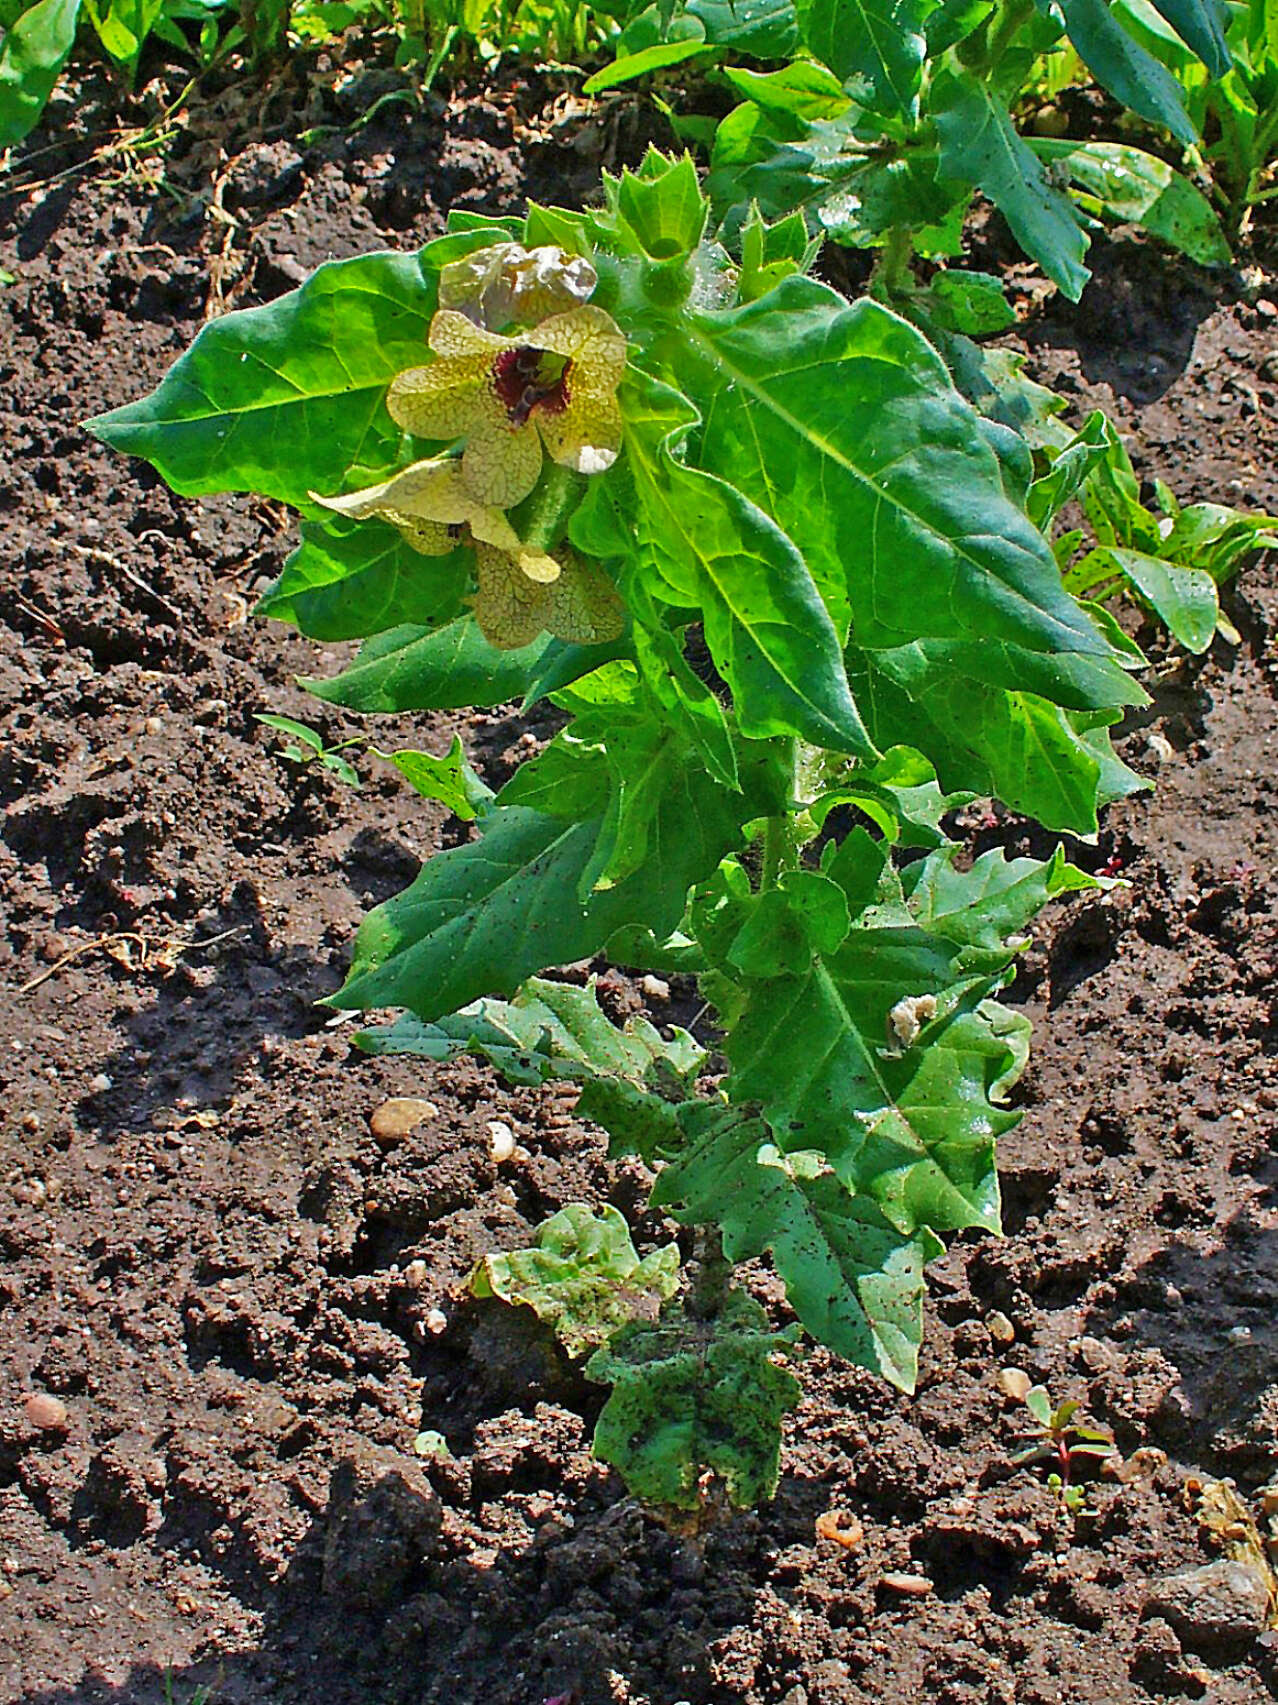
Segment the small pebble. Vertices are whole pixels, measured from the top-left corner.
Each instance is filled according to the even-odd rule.
[[[987,1316],[985,1323],[993,1339],[998,1343],[1011,1344],[1015,1338],[1015,1330],[1011,1322],[1005,1314],[996,1311]]]
[[[490,1156],[495,1164],[502,1164],[516,1155],[516,1140],[511,1127],[503,1121],[494,1120],[487,1123],[490,1136]]]
[[[113,1086],[113,1080],[108,1074],[100,1072],[96,1074],[89,1080],[88,1089],[90,1093],[95,1095],[107,1093]]]
[[[43,1393],[34,1393],[24,1401],[24,1413],[28,1424],[40,1431],[59,1432],[66,1429],[68,1415],[66,1405],[54,1396]]]
[[[998,1370],[995,1381],[1003,1395],[1016,1402],[1024,1402],[1032,1385],[1031,1377],[1024,1370],[1014,1367],[1006,1367]]]
[[[862,1544],[864,1537],[864,1527],[860,1520],[843,1510],[831,1510],[820,1515],[816,1520],[815,1529],[818,1538],[832,1541],[846,1550],[855,1550]]]
[[[909,1597],[922,1597],[930,1595],[933,1590],[933,1582],[925,1576],[902,1572],[889,1572],[880,1577],[880,1585],[886,1590],[897,1595]]]
[[[445,1314],[440,1308],[433,1308],[427,1313],[424,1323],[428,1332],[434,1335],[440,1335],[446,1330],[448,1322]]]
[[[369,1123],[373,1135],[381,1143],[389,1145],[400,1141],[427,1120],[439,1118],[439,1109],[433,1102],[411,1097],[392,1097],[372,1112]]]
[[[659,1001],[668,1001],[670,997],[670,988],[668,982],[648,972],[641,979],[640,986],[643,992],[648,998]]]
[[[425,1283],[427,1276],[427,1263],[421,1259],[414,1259],[405,1267],[403,1275],[406,1282],[414,1288],[421,1288]]]

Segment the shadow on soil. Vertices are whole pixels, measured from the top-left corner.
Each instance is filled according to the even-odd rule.
[[[731,1628],[751,1624],[755,1602],[741,1555],[762,1549],[761,1520],[748,1514],[715,1531],[703,1550],[656,1527],[628,1498],[603,1506],[590,1498],[541,1527],[524,1547],[499,1551],[489,1568],[449,1557],[440,1503],[420,1465],[371,1445],[364,1456],[337,1465],[328,1508],[314,1519],[277,1581],[232,1565],[218,1567],[237,1597],[261,1619],[261,1636],[244,1650],[171,1667],[147,1660],[109,1681],[90,1672],[72,1686],[26,1692],[13,1705],[294,1705],[320,1699],[328,1705],[523,1705],[607,1705],[617,1697],[613,1681],[620,1671],[659,1697],[705,1705],[718,1696],[711,1645]],[[811,1529],[814,1513],[802,1486],[787,1488],[768,1515],[768,1540],[786,1542]],[[190,1538],[165,1526],[150,1543],[171,1554],[175,1569],[191,1559]]]
[[[127,1124],[141,1130],[178,1102],[197,1109],[223,1102],[234,1093],[249,1062],[258,1058],[270,1039],[291,1040],[323,1029],[329,1014],[314,1004],[337,987],[341,974],[321,956],[299,946],[273,947],[256,896],[242,884],[231,903],[202,918],[192,947],[183,952],[174,969],[154,986],[153,997],[137,1010],[129,1002],[116,1015],[127,1042],[96,1065],[111,1087],[82,1097],[75,1109],[79,1129],[105,1133]],[[127,932],[119,937],[124,952],[131,950]]]
[[[1085,1327],[1100,1338],[1115,1336],[1159,1352],[1179,1374],[1157,1412],[1154,1423],[1158,1443],[1204,1470],[1232,1476],[1244,1485],[1263,1485],[1272,1479],[1278,1430],[1274,1399],[1278,1378],[1278,1234],[1244,1213],[1223,1226],[1219,1248],[1205,1255],[1186,1241],[1175,1241],[1117,1281],[1117,1305],[1091,1312]],[[1266,1207],[1278,1200],[1278,1156],[1265,1147],[1248,1169],[1266,1185]],[[1183,1218],[1184,1203],[1168,1198],[1166,1217]]]
[[[1093,275],[1077,305],[1058,295],[1049,301],[1027,337],[1031,347],[1076,350],[1081,374],[1089,384],[1106,384],[1112,392],[1143,408],[1161,398],[1189,368],[1199,327],[1233,292],[1214,275],[1154,245],[1137,245],[1100,238],[1093,242],[1087,259]]]

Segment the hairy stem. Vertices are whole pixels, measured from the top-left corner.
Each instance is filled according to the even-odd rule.
[[[913,251],[913,239],[908,227],[896,226],[888,231],[887,238],[877,257],[870,286],[871,294],[880,300],[891,303],[909,292],[914,283],[909,266]]]

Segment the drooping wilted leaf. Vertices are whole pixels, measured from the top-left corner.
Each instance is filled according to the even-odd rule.
[[[593,980],[584,987],[531,976],[509,1003],[487,998],[431,1023],[407,1015],[388,1027],[357,1036],[358,1045],[373,1054],[412,1054],[443,1062],[469,1052],[484,1057],[512,1082],[533,1083],[553,1078],[584,1079],[601,1076],[641,1086],[663,1078],[672,1084],[696,1077],[706,1053],[687,1032],[675,1025],[669,1042],[642,1016],[631,1017],[621,1028],[611,1023],[599,1006]]]
[[[551,1327],[572,1358],[606,1343],[621,1327],[634,1320],[656,1320],[661,1305],[673,1295],[678,1283],[679,1256],[676,1244],[665,1245],[639,1258],[622,1214],[608,1204],[598,1211],[574,1202],[540,1225],[532,1248],[483,1256],[471,1275],[470,1287],[475,1297],[496,1297],[509,1304],[529,1306],[541,1321]]]

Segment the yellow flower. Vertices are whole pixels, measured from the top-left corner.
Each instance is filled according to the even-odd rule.
[[[484,248],[442,268],[439,281],[439,307],[459,309],[477,324],[494,330],[513,322],[531,326],[549,315],[570,311],[588,300],[597,285],[597,273],[588,260],[548,245],[528,250],[513,241]]]
[[[483,637],[499,649],[516,649],[531,643],[543,630],[574,643],[593,644],[617,638],[624,628],[624,607],[609,577],[599,568],[568,551],[555,580],[548,582],[533,582],[512,555],[489,543],[477,544],[477,592],[471,603]]]
[[[556,463],[586,474],[602,472],[614,463],[621,444],[621,419],[615,394],[626,364],[626,341],[608,313],[589,305],[547,318],[530,330],[508,337],[484,331],[456,310],[441,309],[432,320],[428,343],[437,358],[431,365],[402,372],[392,382],[386,403],[394,421],[415,436],[438,440],[466,437],[460,469],[467,488],[476,501],[501,509],[513,507],[531,492],[541,471],[544,449]]]
[[[343,496],[329,499],[312,492],[313,499],[327,508],[355,520],[377,516],[396,526],[411,546],[425,555],[438,556],[452,551],[468,530],[472,539],[504,554],[530,582],[547,583],[557,578],[561,570],[554,558],[524,545],[501,510],[479,502],[470,493],[457,460],[445,458],[417,462],[383,483]]]

